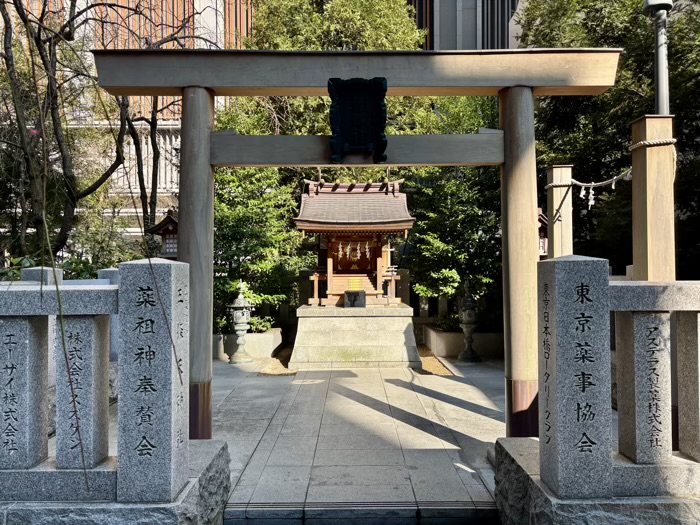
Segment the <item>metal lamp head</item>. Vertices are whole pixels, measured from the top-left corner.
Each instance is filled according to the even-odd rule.
[[[643,6],[643,10],[645,14],[654,14],[659,11],[668,11],[672,10],[673,6],[673,0],[644,0]]]

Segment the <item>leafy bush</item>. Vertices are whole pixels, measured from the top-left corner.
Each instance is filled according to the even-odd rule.
[[[272,317],[267,316],[263,317],[254,316],[250,318],[250,331],[254,333],[263,333],[271,329],[274,321]]]
[[[461,332],[462,330],[459,324],[459,316],[455,313],[450,314],[441,314],[438,319],[437,324],[438,328],[443,331],[448,332]]]

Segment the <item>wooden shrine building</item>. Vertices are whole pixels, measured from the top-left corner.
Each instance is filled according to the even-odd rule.
[[[401,300],[395,297],[396,282],[399,278],[396,269],[391,262],[390,235],[407,235],[415,220],[408,212],[406,195],[399,192],[400,181],[377,183],[343,184],[306,181],[309,191],[302,196],[300,214],[295,220],[298,229],[308,234],[317,234],[321,236],[317,267],[311,278],[313,282],[313,296],[309,301],[309,305],[338,306],[343,304],[345,291],[365,291],[367,305],[380,305],[399,304]]]

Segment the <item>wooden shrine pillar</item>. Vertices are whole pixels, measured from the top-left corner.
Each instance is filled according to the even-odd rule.
[[[212,356],[213,296],[214,177],[210,161],[210,137],[214,127],[214,97],[211,91],[198,87],[183,88],[180,165],[178,260],[189,264],[190,280],[190,322],[189,326],[190,348],[190,430],[190,439],[212,439]]]
[[[572,165],[557,165],[547,168],[547,184],[568,185],[560,187],[550,187],[547,192],[548,243],[548,258],[552,258],[569,255],[573,255],[572,189],[571,183],[572,177]]]
[[[675,281],[675,250],[674,175],[674,145],[668,144],[655,146],[642,146],[635,149],[632,154],[633,260],[633,279],[648,281]],[[642,142],[673,140],[673,118],[669,116],[649,115],[632,122],[632,145]]]
[[[674,165],[673,126],[673,117],[665,115],[646,115],[633,122],[631,126],[633,146],[640,143],[667,142],[659,145],[641,145],[632,151],[632,204],[633,226],[633,257],[632,280],[644,281],[674,282],[676,278],[675,240]],[[678,403],[679,397],[677,359],[679,346],[684,344],[686,334],[677,332],[678,316],[686,316],[681,312],[672,312],[672,341],[671,345],[672,361],[672,436],[673,450],[679,450],[679,419],[687,420],[691,415],[686,413],[689,407]],[[616,313],[617,316],[631,315],[628,313]],[[619,340],[616,344],[625,344],[628,342]]]
[[[537,404],[538,382],[537,311],[537,263],[539,259],[537,209],[537,183],[534,124],[534,94],[530,87],[513,87],[500,90],[499,95],[501,127],[504,131],[504,161],[501,174],[503,286],[504,298],[505,387],[506,391],[506,431],[508,437],[526,437],[538,435],[538,409]]]

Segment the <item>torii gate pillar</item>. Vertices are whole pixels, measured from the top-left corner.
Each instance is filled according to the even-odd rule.
[[[214,229],[214,180],[210,157],[210,139],[214,126],[214,94],[205,88],[197,87],[187,87],[183,89],[180,165],[179,211],[178,260],[190,264],[190,396],[189,400],[190,424],[190,439],[212,439],[212,337],[213,315],[213,261]]]
[[[504,311],[505,380],[506,398],[506,429],[508,437],[529,437],[538,435],[538,408],[537,404],[538,382],[537,311],[537,263],[539,259],[537,213],[537,182],[534,119],[534,91],[528,87],[512,87],[499,91],[501,127],[504,131],[504,163],[501,170],[502,244]]]

